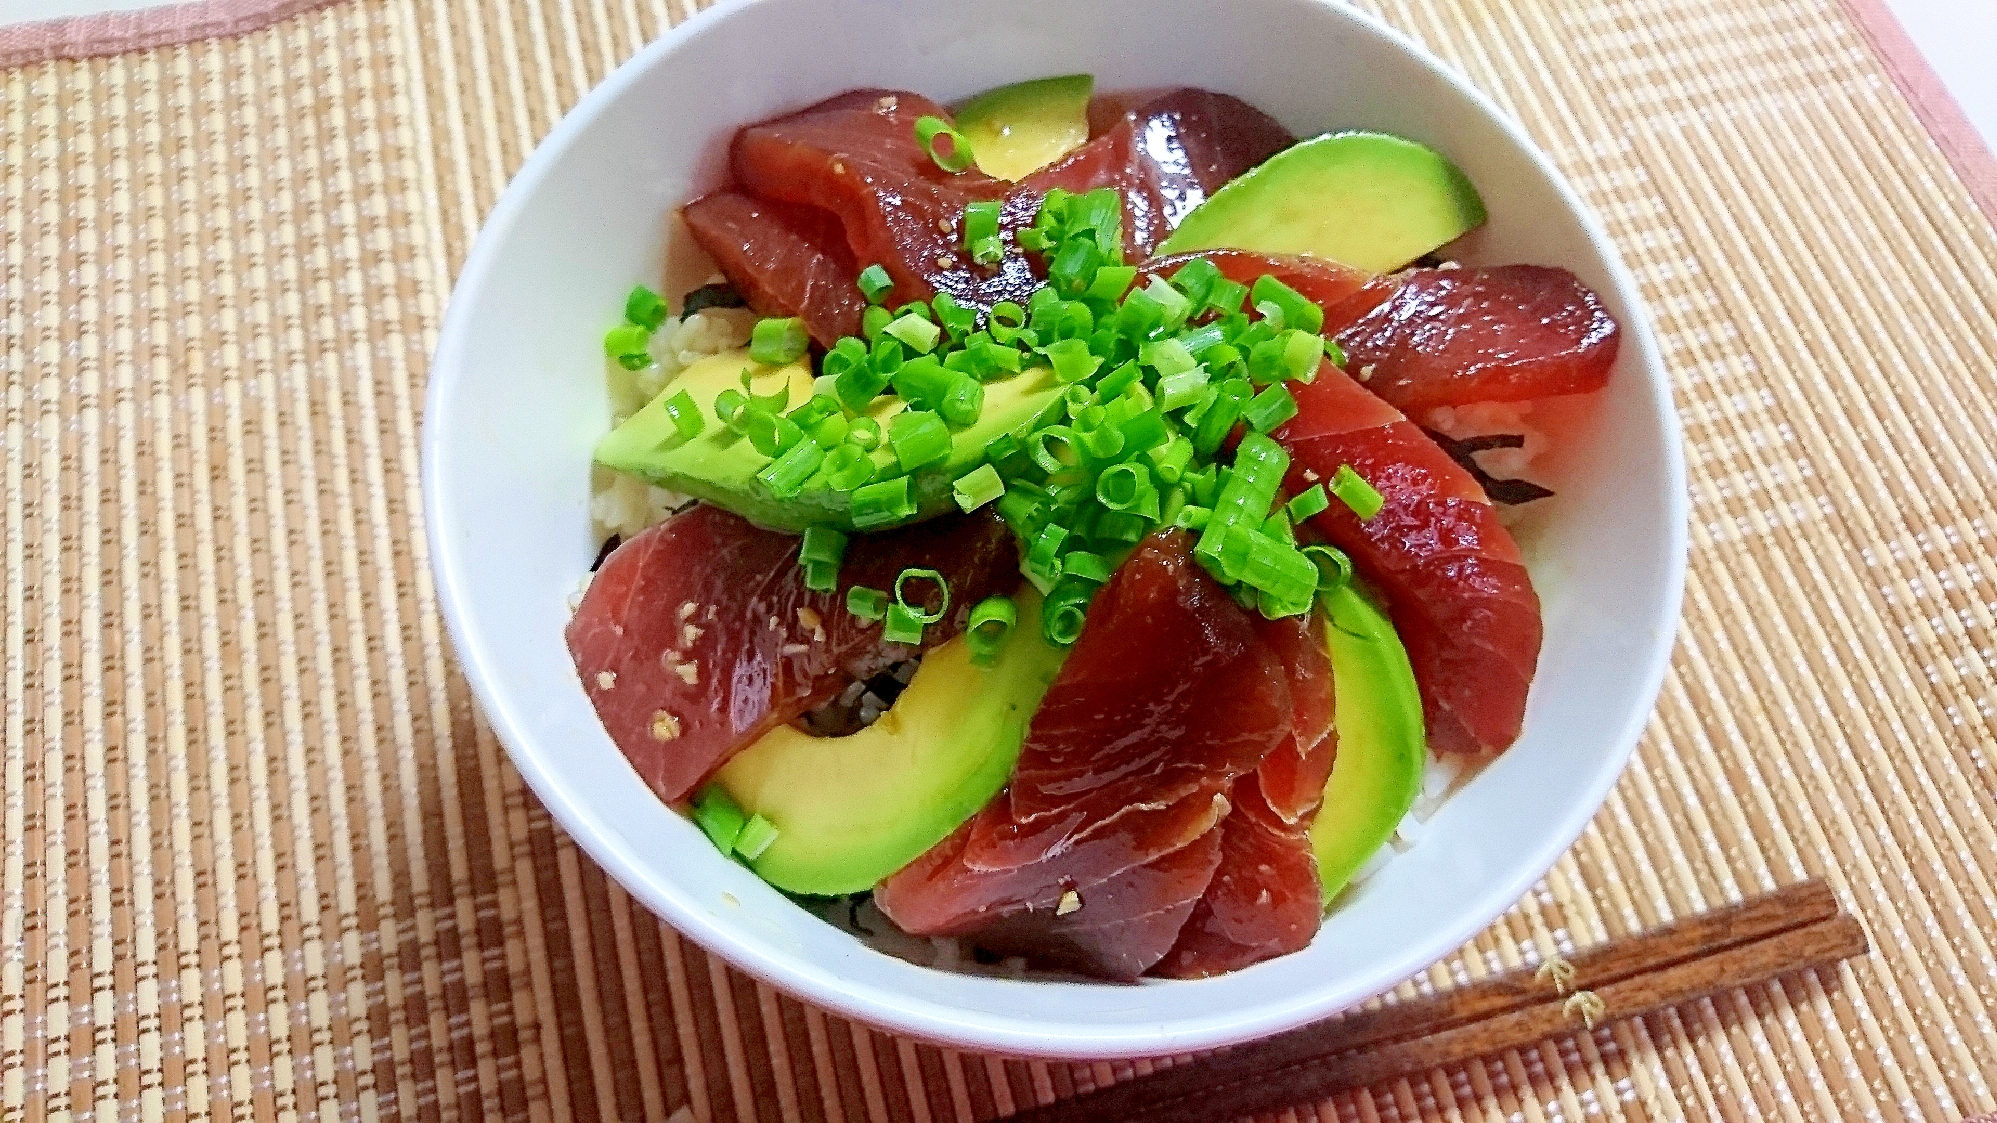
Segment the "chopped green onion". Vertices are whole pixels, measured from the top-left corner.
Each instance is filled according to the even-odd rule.
[[[1242,420],[1258,432],[1269,432],[1296,416],[1298,408],[1293,395],[1281,382],[1270,385],[1252,399],[1242,412]]]
[[[898,602],[887,605],[882,638],[887,642],[917,644],[921,642],[925,625],[917,615]]]
[[[1147,455],[1151,461],[1153,472],[1161,483],[1170,484],[1178,483],[1192,459],[1194,450],[1191,441],[1183,436],[1174,436],[1165,444],[1149,451]]]
[[[664,401],[662,408],[683,440],[691,440],[701,433],[705,425],[705,420],[689,391],[682,389]]]
[[[724,855],[731,854],[748,820],[748,816],[726,789],[718,783],[710,782],[697,792],[692,802],[693,820]]]
[[[1096,540],[1132,544],[1141,540],[1149,528],[1150,521],[1141,514],[1127,511],[1108,511],[1098,518],[1092,535]]]
[[[1203,458],[1212,456],[1230,433],[1251,393],[1251,389],[1247,381],[1230,379],[1215,388],[1211,402],[1201,416],[1193,438],[1196,454]]]
[[[1138,410],[1118,425],[1122,438],[1122,456],[1129,458],[1164,445],[1173,437],[1162,412],[1151,409]],[[1113,409],[1131,401],[1130,397],[1119,397],[1112,405]]]
[[[1060,551],[1069,534],[1068,528],[1055,523],[1049,523],[1041,529],[1028,550],[1024,564],[1026,571],[1051,581],[1059,572],[1058,560]]]
[[[885,615],[891,598],[883,591],[861,586],[854,586],[847,591],[846,606],[849,613],[864,620],[875,621],[881,620]]]
[[[893,313],[896,318],[912,315],[920,319],[934,323],[936,319],[932,306],[929,302],[917,300],[909,302],[896,308]]]
[[[833,528],[822,526],[810,526],[803,532],[800,549],[800,562],[818,561],[836,564],[841,561],[849,541],[848,536]]]
[[[1119,300],[1134,282],[1138,272],[1137,267],[1124,265],[1106,265],[1098,268],[1094,278],[1084,295],[1087,299],[1113,302]]]
[[[946,369],[936,357],[927,355],[920,355],[900,366],[891,380],[898,395],[910,404],[911,409],[937,409],[954,380],[961,376]]]
[[[1283,356],[1283,367],[1288,379],[1309,383],[1314,380],[1319,362],[1327,354],[1327,349],[1336,350],[1336,345],[1311,332],[1297,330],[1285,334]]]
[[[790,499],[798,494],[823,463],[826,453],[814,440],[799,440],[756,474],[756,478],[767,486],[772,494],[780,499]]]
[[[1057,380],[1066,383],[1078,383],[1088,378],[1099,368],[1103,360],[1090,352],[1085,341],[1071,338],[1059,340],[1048,345],[1043,351],[1054,371]]]
[[[1061,573],[1063,577],[1071,577],[1099,585],[1107,582],[1112,572],[1106,559],[1096,553],[1074,549],[1061,557]]]
[[[868,483],[874,476],[876,467],[866,450],[849,440],[828,451],[822,470],[828,487],[837,492],[852,491]]]
[[[1222,277],[1220,270],[1209,258],[1195,258],[1184,265],[1171,276],[1170,280],[1192,303],[1195,308],[1203,308],[1213,284]]]
[[[1333,339],[1323,339],[1324,357],[1337,367],[1344,368],[1347,364],[1347,356],[1341,346]],[[1308,382],[1311,378],[1305,378],[1301,380]]]
[[[878,446],[881,436],[880,424],[871,417],[855,417],[850,424],[847,440],[863,450],[870,450]]]
[[[994,235],[977,240],[969,247],[971,256],[974,262],[985,265],[995,265],[1004,258],[1004,245],[1002,239]]]
[[[939,292],[932,301],[935,319],[952,340],[963,340],[976,329],[977,309],[960,302],[946,292]]]
[[[842,414],[835,413],[819,422],[807,431],[812,440],[822,448],[829,451],[843,444],[850,430],[850,424]]]
[[[1223,276],[1215,281],[1207,296],[1206,306],[1219,312],[1224,315],[1241,312],[1249,291],[1247,286]]]
[[[1322,484],[1313,484],[1310,488],[1296,495],[1287,503],[1285,508],[1293,522],[1301,523],[1327,509],[1330,501]]]
[[[801,318],[767,318],[759,320],[751,331],[750,357],[759,364],[778,366],[793,362],[803,355],[809,346],[809,336]]]
[[[1203,394],[1208,384],[1209,374],[1205,366],[1196,366],[1191,369],[1162,378],[1158,381],[1158,397],[1161,407],[1169,412],[1197,402]]]
[[[1227,553],[1234,553],[1238,542],[1247,543],[1233,573],[1242,583],[1272,596],[1286,604],[1307,598],[1317,586],[1320,574],[1316,564],[1289,543],[1265,536],[1248,527],[1236,525],[1229,533]]]
[[[1114,511],[1128,510],[1137,505],[1142,494],[1151,488],[1147,471],[1136,462],[1123,462],[1105,469],[1097,478],[1096,497],[1107,509]]]
[[[1093,586],[1081,581],[1063,581],[1054,589],[1043,606],[1042,615],[1042,628],[1044,639],[1057,646],[1070,646],[1077,640],[1085,625],[1087,604],[1093,593]]]
[[[1077,296],[1088,289],[1101,262],[1101,252],[1092,240],[1071,239],[1062,243],[1048,267],[1049,281],[1059,292]]]
[[[604,348],[607,355],[620,361],[629,356],[644,356],[649,363],[649,351],[650,332],[642,326],[628,322],[609,329],[604,336]]]
[[[862,317],[862,336],[869,341],[874,341],[879,337],[893,318],[892,313],[886,308],[876,305],[871,305],[864,310]]]
[[[947,458],[950,453],[952,438],[940,414],[925,410],[907,410],[895,415],[890,422],[888,441],[903,470],[910,472]]]
[[[994,200],[971,202],[966,205],[963,212],[963,244],[968,248],[982,239],[995,237],[999,234],[1000,202]]]
[[[1263,337],[1268,337],[1284,328],[1285,311],[1284,306],[1274,301],[1262,300],[1255,303],[1253,307],[1260,319],[1258,326],[1263,329]]]
[[[1329,590],[1349,583],[1353,575],[1353,567],[1348,555],[1334,547],[1319,544],[1304,547],[1301,552],[1306,558],[1311,560],[1319,571],[1318,586],[1319,590]]]
[[[667,307],[657,293],[643,285],[637,285],[628,294],[625,309],[626,320],[650,333],[657,331],[669,314]]]
[[[811,431],[820,421],[839,412],[839,405],[834,398],[814,394],[802,404],[785,415],[806,432]]]
[[[998,499],[1005,493],[1005,486],[997,471],[990,463],[980,466],[953,482],[953,496],[962,511],[969,512]]]
[[[1189,503],[1179,508],[1170,521],[1171,525],[1178,527],[1197,530],[1206,526],[1212,513],[1210,508]]]
[[[883,266],[877,263],[868,266],[861,271],[857,279],[857,285],[869,305],[878,305],[893,288],[893,281]]]
[[[1044,471],[1052,475],[1057,475],[1074,466],[1076,460],[1074,431],[1065,425],[1050,425],[1035,432],[1028,443],[1028,450],[1034,462]],[[1065,460],[1053,447],[1058,441],[1067,454]]]
[[[980,602],[971,612],[965,634],[973,665],[991,666],[1017,622],[1017,607],[1010,598],[1003,596],[991,596]]]
[[[984,385],[970,375],[960,375],[951,384],[938,407],[938,411],[950,425],[964,427],[974,424],[981,414],[985,396]]]
[[[739,415],[743,422],[743,428],[752,446],[762,455],[776,457],[803,441],[802,430],[787,418],[757,408],[744,408]],[[815,448],[815,442],[804,442]]]
[[[1384,505],[1384,500],[1381,494],[1349,465],[1340,465],[1329,486],[1329,490],[1357,515],[1360,520],[1364,521],[1376,516]]]
[[[930,320],[914,314],[902,314],[885,326],[884,332],[900,341],[918,354],[927,353],[935,347],[942,333],[941,329]]]
[[[898,522],[915,513],[916,507],[909,495],[909,479],[905,475],[864,485],[852,491],[851,516],[856,529],[869,529]]]
[[[1145,290],[1150,297],[1158,302],[1163,310],[1165,323],[1175,325],[1183,324],[1194,309],[1190,300],[1163,278],[1154,276],[1152,281]]]
[[[947,612],[951,601],[951,593],[948,583],[939,571],[929,568],[906,568],[899,573],[894,584],[896,603],[925,625],[940,621]],[[936,586],[940,597],[940,605],[933,611],[924,610],[921,605],[909,600],[905,585],[912,581],[927,581]]]
[[[952,174],[962,173],[970,167],[974,158],[973,151],[967,139],[943,119],[928,114],[918,118],[914,125],[914,132],[918,142],[936,165],[943,170]]]
[[[717,419],[740,432],[740,423],[748,404],[748,397],[738,390],[732,388],[721,391],[715,398],[714,409]]]
[[[734,844],[734,852],[746,860],[752,862],[763,855],[779,836],[779,831],[770,820],[759,813],[749,818]]]
[[[1013,301],[1001,301],[993,306],[987,316],[987,329],[994,340],[1001,344],[1011,344],[1028,322],[1026,310]]]
[[[1263,275],[1252,286],[1250,294],[1258,309],[1265,304],[1272,304],[1281,310],[1281,319],[1284,326],[1316,334],[1323,327],[1323,311],[1321,307],[1271,275]]]

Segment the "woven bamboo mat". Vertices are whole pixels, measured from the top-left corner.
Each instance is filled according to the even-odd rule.
[[[1002,1062],[898,1041],[824,1016],[733,973],[641,912],[549,823],[478,719],[442,639],[421,536],[415,437],[426,358],[454,269],[512,169],[583,91],[684,12],[640,0],[347,0],[232,39],[6,71],[0,109],[0,316],[4,316],[4,756],[0,758],[0,1118],[397,1118],[943,1120],[984,1118],[1153,1067]],[[1637,759],[1585,836],[1528,898],[1414,988],[1442,986],[1801,877],[1822,874],[1871,928],[1878,954],[1843,968],[1305,1109],[1300,1119],[1953,1119],[1997,1107],[1997,674],[1997,234],[1834,0],[1373,0],[1521,117],[1605,218],[1651,302],[1684,415],[1693,483],[1693,566],[1676,666]]]

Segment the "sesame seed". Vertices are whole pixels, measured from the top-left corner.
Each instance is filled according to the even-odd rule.
[[[679,738],[681,729],[678,719],[668,711],[660,710],[653,715],[650,728],[652,737],[659,741],[669,741]]]
[[[1367,364],[1360,367],[1357,372],[1358,379],[1362,382],[1370,381],[1374,374],[1375,370],[1375,364]]]
[[[670,648],[661,652],[659,661],[665,668],[670,668],[678,664],[681,660],[680,653],[675,649]]]
[[[1082,901],[1077,891],[1070,889],[1063,893],[1057,905],[1055,912],[1056,916],[1064,916],[1079,911],[1082,906]]]
[[[683,625],[681,640],[683,646],[690,646],[697,641],[704,631],[691,623]]]
[[[678,665],[674,668],[676,672],[687,685],[695,685],[698,680],[698,664],[694,662],[689,662]]]
[[[597,673],[596,680],[600,689],[609,690],[614,688],[616,680],[616,672],[605,670]]]
[[[1320,476],[1314,469],[1308,468],[1304,468],[1302,474],[1307,481],[1316,482],[1320,480]]]
[[[781,624],[778,616],[772,614],[768,619],[768,629],[774,631],[781,630]]]
[[[797,615],[800,626],[811,633],[815,642],[824,642],[826,635],[822,618],[814,609],[807,607],[797,609]]]
[[[939,255],[935,260],[936,266],[940,269],[949,269],[954,267],[956,263],[955,255],[949,255]]]
[[[1453,260],[1445,260],[1439,264],[1438,269],[1443,270],[1448,270],[1461,268],[1461,263]]]
[[[678,610],[678,618],[683,621],[687,620],[697,611],[698,607],[694,602],[688,601],[682,603]]]
[[[836,159],[831,162],[831,171],[836,175],[842,175],[846,172],[846,167],[842,161]]]
[[[877,102],[877,110],[882,113],[893,113],[898,107],[898,98],[894,95],[883,95]]]
[[[779,650],[783,656],[795,656],[807,653],[810,649],[808,645],[794,643],[785,645]]]

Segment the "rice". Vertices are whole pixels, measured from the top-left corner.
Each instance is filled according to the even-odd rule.
[[[653,337],[653,365],[632,373],[612,362],[608,366],[614,424],[619,424],[665,389],[684,368],[702,359],[746,346],[757,316],[750,310],[738,308],[707,308],[682,319],[667,319]],[[661,521],[688,502],[687,496],[654,486],[627,474],[601,469],[594,472],[590,514],[600,541],[614,535],[626,540]]]
[[[1534,464],[1551,446],[1551,441],[1527,419],[1532,407],[1532,402],[1484,402],[1455,407],[1437,407],[1424,418],[1427,427],[1457,440],[1495,434],[1522,434],[1525,443],[1520,448],[1487,450],[1476,454],[1478,462],[1492,476],[1503,479],[1529,478]]]

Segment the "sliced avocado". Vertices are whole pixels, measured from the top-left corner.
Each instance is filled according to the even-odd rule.
[[[988,91],[965,102],[954,114],[957,129],[969,140],[976,165],[993,178],[1018,181],[1087,141],[1089,137],[1088,106],[1094,83],[1090,75],[1072,75],[1017,83]]]
[[[1411,140],[1382,133],[1350,131],[1323,135],[1297,143],[1230,182],[1193,210],[1158,250],[1166,254],[1220,248],[1321,257],[1378,273],[1396,270],[1487,221],[1483,202],[1467,176],[1443,155]]]
[[[846,737],[816,739],[788,726],[772,731],[733,758],[716,778],[747,812],[763,814],[778,830],[777,838],[751,865],[759,875],[780,889],[799,894],[834,895],[865,891],[930,848],[986,804],[1009,779],[1028,723],[1066,654],[1041,638],[1038,595],[1024,586],[1015,597],[1019,619],[992,666],[976,667],[961,636],[928,653],[905,691],[873,725]]]
[[[1325,787],[1323,804],[1309,831],[1326,902],[1330,902],[1367,860],[1390,838],[1420,792],[1426,757],[1425,722],[1420,695],[1404,648],[1384,613],[1355,588],[1343,586],[1325,596],[1324,630],[1333,665],[1335,727],[1339,735],[1336,762]]]
[[[850,492],[833,491],[815,480],[791,498],[778,498],[755,476],[770,460],[717,419],[712,407],[720,391],[739,387],[742,371],[751,371],[753,392],[765,396],[788,384],[792,409],[814,392],[810,366],[802,361],[780,368],[760,367],[742,349],[704,359],[687,367],[654,399],[599,441],[594,454],[598,464],[634,474],[658,486],[706,500],[771,529],[797,533],[816,524],[851,531]],[[1058,399],[1064,388],[1046,367],[1034,367],[1004,379],[986,382],[983,409],[972,425],[955,431],[948,460],[916,471],[911,480],[911,495],[924,518],[952,509],[952,482],[984,461],[987,441],[1031,419]],[[682,440],[664,408],[665,400],[686,389],[699,407],[705,426],[693,440]],[[890,417],[906,407],[896,398],[877,398],[868,413],[886,429]],[[871,454],[883,479],[898,471],[892,450],[884,443]]]

